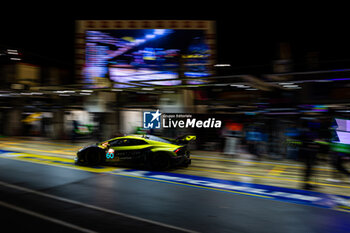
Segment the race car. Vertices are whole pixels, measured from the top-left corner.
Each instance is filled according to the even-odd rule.
[[[77,152],[77,156],[75,158],[75,163],[78,165],[94,166],[108,163],[120,165],[137,164],[141,164],[152,170],[164,170],[173,166],[180,165],[187,167],[191,162],[190,153],[187,148],[187,144],[191,141],[195,140],[197,136],[188,135],[174,139],[165,138],[152,135],[130,135],[128,136],[118,137],[82,148]]]

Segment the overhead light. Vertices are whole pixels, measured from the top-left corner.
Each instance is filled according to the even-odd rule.
[[[350,111],[350,110],[337,110],[334,112],[338,112],[349,113]]]
[[[294,83],[289,82],[291,83],[287,82],[281,82],[283,83],[279,83],[279,85],[293,85]]]
[[[112,89],[112,91],[124,91],[121,89]]]
[[[231,64],[215,64],[214,67],[231,67]]]
[[[156,37],[157,36],[153,34],[149,34],[145,36],[147,39],[152,39]]]
[[[151,91],[155,89],[153,88],[148,88],[144,87],[146,88],[142,88],[142,90]]]
[[[163,35],[166,31],[166,29],[155,29],[154,32],[155,35]]]
[[[75,91],[67,90],[57,90],[59,91],[54,91],[54,93],[75,93]]]
[[[299,86],[295,84],[296,85],[291,85],[293,84],[289,85],[283,85],[283,87],[290,88],[292,88],[299,87]]]
[[[315,82],[332,82],[334,80],[318,80]]]
[[[93,92],[93,90],[81,90],[81,92]]]
[[[137,39],[136,38],[135,43],[140,44],[145,42],[147,40],[143,39]]]
[[[7,54],[16,55],[18,55],[18,51],[14,49],[7,49]]]
[[[251,87],[247,85],[237,84],[232,84],[229,86],[234,86],[238,88],[249,88]]]

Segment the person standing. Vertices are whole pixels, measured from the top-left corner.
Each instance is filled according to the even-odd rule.
[[[350,180],[350,173],[346,168],[344,165],[344,162],[347,160],[349,160],[349,153],[339,152],[334,152],[332,158],[332,163],[334,167],[338,172],[339,174],[343,174],[344,175]],[[333,181],[338,181],[335,179],[333,179]]]
[[[316,121],[304,120],[302,124],[302,127],[300,132],[300,136],[299,140],[301,141],[300,154],[300,158],[303,162],[305,166],[305,168],[303,178],[304,183],[302,188],[308,190],[310,190],[314,188],[311,181],[312,174],[314,163],[315,165],[316,160],[317,152],[318,154],[319,145],[315,142],[318,137],[318,135],[317,128],[312,124]]]
[[[232,124],[233,123],[230,122],[226,123],[224,130],[223,128],[222,136],[223,136],[225,140],[224,143],[224,147],[223,154],[228,155],[234,155],[236,151],[236,139],[234,136],[235,132],[231,129],[230,124]]]
[[[259,145],[262,139],[262,136],[260,131],[258,127],[254,125],[252,125],[248,127],[246,134],[246,140],[248,145],[248,149],[249,153],[255,156],[257,160],[261,160],[261,155]]]

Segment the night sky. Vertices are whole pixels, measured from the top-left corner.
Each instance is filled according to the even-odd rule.
[[[215,6],[213,2],[204,4],[184,7],[179,5],[171,7],[170,2],[160,4],[148,3],[143,5],[131,4],[136,6],[134,9],[128,4],[114,6],[95,2],[89,6],[87,2],[83,3],[83,7],[52,3],[36,6],[10,6],[2,7],[1,22],[0,46],[22,49],[25,53],[29,53],[51,61],[61,63],[68,67],[72,67],[74,63],[74,20],[81,19],[109,19],[113,20],[134,19],[171,19],[216,20],[217,26],[218,63],[231,63],[233,67],[252,67],[270,65],[273,60],[278,58],[278,46],[280,42],[290,42],[293,62],[303,62],[307,52],[318,52],[320,61],[329,62],[334,62],[339,60],[348,65],[350,58],[350,50],[349,41],[350,21],[345,6],[325,6],[321,9],[319,5],[307,6],[293,6],[287,5],[267,7],[267,5],[259,6],[249,3],[244,6],[234,3],[230,4],[226,1]]]

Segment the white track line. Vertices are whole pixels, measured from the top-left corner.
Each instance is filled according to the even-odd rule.
[[[195,233],[196,231],[191,230],[171,225],[152,220],[147,219],[140,217],[135,216],[112,210],[88,204],[73,200],[53,195],[42,192],[27,188],[11,184],[1,181],[0,180],[0,185],[18,190],[42,196],[61,201],[72,204],[81,206],[103,212],[128,218],[148,223],[164,227],[190,233]]]
[[[0,206],[1,206],[26,214],[39,218],[45,220],[61,225],[67,227],[83,232],[90,233],[98,233],[95,231],[91,230],[75,225],[61,220],[43,215],[36,212],[31,211],[14,205],[4,202],[0,201]]]

